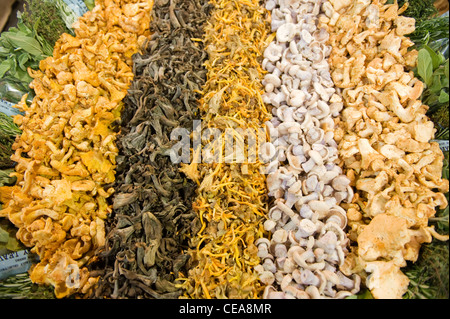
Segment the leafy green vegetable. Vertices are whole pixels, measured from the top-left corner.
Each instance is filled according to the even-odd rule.
[[[433,70],[433,65],[432,58],[427,49],[420,49],[418,53],[418,66],[417,68],[418,74],[424,81],[427,85],[428,86],[430,86],[432,82]]]
[[[434,1],[410,0],[410,5],[403,15],[416,18],[416,29],[409,37],[415,44],[414,48],[419,50],[418,64],[416,74],[426,85],[421,98],[422,102],[430,107],[427,114],[434,123],[437,130],[434,139],[443,140],[449,139],[449,54],[449,16],[436,17],[436,11],[433,5]],[[405,273],[411,281],[404,298],[413,299],[449,299],[449,284],[448,275],[449,259],[448,242],[442,242],[435,240],[430,243],[422,246],[417,262],[408,264]],[[443,210],[438,208],[434,217],[430,218],[429,223],[435,226],[436,231],[442,234],[449,234],[449,206]],[[442,178],[449,179],[449,152],[445,150]],[[449,192],[444,195],[449,199]]]
[[[58,9],[61,17],[62,19],[65,23],[67,28],[71,30],[72,30],[72,26],[78,19],[82,12],[81,11],[77,12],[74,11],[70,8],[68,6],[63,0],[51,0]]]
[[[84,2],[89,10],[92,10],[95,6],[95,0],[84,0]]]
[[[440,52],[436,52],[427,45],[425,44],[424,43],[423,48],[429,53],[432,63],[433,69],[435,69],[439,68],[440,65],[445,62],[445,58],[444,57]]]
[[[407,292],[404,297],[406,299],[449,299],[449,285],[448,266],[449,250],[448,243],[436,241],[431,242],[433,243],[423,245],[420,254],[421,258],[416,263],[408,265],[405,273],[411,281]]]
[[[55,299],[53,291],[53,287],[50,285],[40,285],[32,283],[28,273],[23,273],[12,276],[0,282],[0,299]]]
[[[0,243],[7,243],[9,239],[9,233],[7,231],[0,227]]]
[[[50,0],[26,0],[24,7],[24,11],[22,14],[23,23],[31,29],[33,29],[49,43],[53,47],[55,43],[59,38],[62,33],[68,33],[73,34],[73,31],[67,27],[65,21],[64,21],[58,8],[54,2]]]
[[[403,6],[405,3],[409,3],[407,10],[402,14],[408,17],[412,17],[415,18],[416,22],[419,23],[422,21],[427,20],[435,16],[438,12],[434,5],[435,0],[399,0],[398,3],[399,7]]]
[[[444,66],[444,73],[447,79],[448,77],[449,79],[449,60],[447,60]]]
[[[439,97],[438,101],[440,102],[438,103],[445,103],[449,101],[449,96],[445,91],[441,91]]]
[[[423,45],[427,45],[436,52],[440,52],[445,58],[448,58],[449,50],[449,16],[440,16],[442,17],[437,17],[427,20],[420,21],[416,21],[416,28],[414,32],[409,35],[410,39],[415,43],[415,48],[420,49]]]
[[[20,130],[13,121],[12,118],[0,112],[0,168],[7,168],[12,167],[13,163],[10,159],[12,152],[11,147],[15,139],[16,135],[21,134]]]
[[[53,50],[52,46],[47,41],[41,37],[34,31],[26,26],[21,19],[20,13],[18,15],[19,20],[17,27],[12,27],[7,31],[1,33],[0,40],[0,78],[8,77],[17,80],[25,86],[29,92],[31,91],[28,86],[32,79],[28,74],[26,69],[30,68],[34,69],[38,68],[39,61],[51,55]]]
[[[27,72],[28,68],[37,69],[41,60],[49,56],[53,53],[53,46],[33,29],[27,26],[22,20],[22,16],[19,11],[18,16],[18,21],[17,26],[9,28],[8,31],[2,32],[0,36],[0,98],[16,104],[24,94],[28,93],[29,102],[34,94],[33,90],[28,87],[32,79]]]
[[[438,113],[442,115],[448,114],[449,94],[449,74],[448,70],[449,60],[445,60],[443,55],[441,53],[437,52],[427,45],[422,45],[422,48],[419,50],[418,55],[416,74],[426,85],[426,86],[421,97],[422,102],[430,107],[427,115],[431,117],[435,123],[436,118],[432,116],[435,113],[442,108],[442,110]],[[442,119],[442,123],[446,119]]]

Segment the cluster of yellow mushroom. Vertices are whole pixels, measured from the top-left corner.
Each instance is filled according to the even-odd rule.
[[[220,154],[218,160],[212,163],[191,163],[180,168],[187,176],[198,182],[197,197],[193,203],[193,208],[200,218],[202,227],[192,240],[193,249],[190,250],[194,267],[190,270],[187,278],[182,278],[186,298],[258,298],[262,293],[263,288],[254,269],[259,262],[255,241],[262,236],[264,218],[268,210],[268,202],[265,175],[259,171],[262,165],[258,159],[253,163],[225,159],[226,132],[244,130],[251,128],[258,131],[271,116],[262,100],[263,88],[261,83],[263,71],[261,67],[262,56],[270,30],[268,13],[257,0],[234,1],[226,0],[213,0],[214,9],[204,35],[205,46],[210,59],[205,63],[207,71],[207,81],[203,89],[199,107],[202,120],[208,127],[220,130],[222,137],[210,142],[210,153]],[[240,135],[234,135],[238,143],[243,142]],[[193,152],[197,157],[201,151],[194,149]]]
[[[18,228],[17,237],[40,257],[40,262],[31,268],[30,277],[33,282],[54,285],[57,298],[65,297],[79,288],[83,291],[95,282],[95,278],[89,278],[85,265],[90,259],[94,250],[102,246],[105,240],[104,222],[111,210],[106,200],[114,190],[104,186],[114,181],[115,158],[118,152],[115,142],[114,122],[119,119],[123,100],[133,76],[132,58],[149,34],[150,11],[153,4],[152,0],[97,0],[95,8],[84,15],[74,25],[75,37],[64,33],[54,47],[53,56],[41,61],[39,71],[29,70],[33,80],[31,86],[36,94],[30,106],[26,105],[26,95],[18,105],[26,115],[17,115],[14,119],[23,132],[13,145],[14,154],[12,158],[17,164],[13,175],[17,177],[17,185],[0,189],[1,198],[5,205],[0,212],[0,217],[7,217]]]
[[[415,19],[399,16],[407,7],[399,8],[397,2],[387,5],[385,0],[374,0],[342,1],[330,0],[321,21],[330,34],[330,43],[333,48],[329,59],[333,81],[340,91],[344,106],[335,136],[339,144],[339,154],[344,171],[351,181],[355,194],[352,203],[347,204],[348,234],[354,246],[341,270],[348,275],[353,273],[361,275],[375,298],[401,298],[408,288],[409,280],[400,270],[408,262],[417,260],[421,244],[431,242],[433,237],[442,240],[448,240],[448,236],[439,235],[427,221],[436,214],[436,207],[445,208],[448,203],[444,195],[449,189],[448,180],[442,179],[443,155],[437,143],[431,141],[436,130],[426,115],[428,107],[419,100],[425,85],[414,76],[413,69],[417,62],[417,50],[410,49],[413,44],[406,35],[414,31]]]

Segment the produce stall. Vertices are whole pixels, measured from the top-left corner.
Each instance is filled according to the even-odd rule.
[[[449,299],[449,1],[415,0],[26,0],[2,2],[0,45],[0,298],[54,299]]]

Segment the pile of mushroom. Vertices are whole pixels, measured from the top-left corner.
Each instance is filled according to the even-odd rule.
[[[97,278],[90,277],[86,266],[91,259],[93,252],[105,244],[105,220],[112,210],[107,200],[115,190],[109,186],[114,182],[117,154],[115,124],[120,117],[122,102],[133,76],[132,56],[149,36],[150,11],[153,5],[153,0],[97,0],[94,9],[78,19],[74,26],[75,36],[64,33],[56,43],[52,56],[40,61],[39,70],[29,70],[33,80],[30,85],[36,94],[31,104],[27,106],[25,94],[17,107],[26,113],[13,119],[23,132],[13,144],[14,155],[10,158],[17,163],[13,176],[17,177],[16,186],[0,188],[1,198],[7,199],[0,213],[0,217],[7,217],[18,229],[16,236],[23,244],[39,256],[39,262],[30,269],[30,278],[33,283],[53,285],[56,298],[62,298],[79,291],[83,293],[96,283]]]
[[[265,230],[271,233],[271,239],[261,238],[257,240],[258,254],[262,262],[256,267],[261,281],[265,284],[264,298],[344,298],[359,292],[359,275],[346,276],[339,269],[343,264],[348,251],[348,240],[345,231],[347,223],[346,211],[339,205],[343,202],[350,203],[354,197],[349,178],[342,174],[342,169],[337,165],[338,151],[334,136],[334,120],[339,114],[343,105],[341,98],[336,94],[327,59],[332,48],[326,44],[329,36],[326,30],[317,26],[323,1],[309,0],[294,1],[288,0],[268,0],[265,5],[272,15],[272,31],[276,33],[276,38],[269,44],[264,53],[263,68],[268,71],[262,83],[265,87],[264,102],[273,106],[273,118],[267,124],[271,140],[263,146],[262,152],[267,162],[267,184],[269,195],[275,199],[264,225]]]
[[[375,298],[400,298],[407,290],[409,279],[399,270],[410,261],[416,261],[422,243],[431,241],[433,236],[441,240],[447,240],[448,236],[439,235],[428,223],[429,218],[435,215],[435,207],[446,208],[447,201],[443,193],[448,192],[449,186],[448,181],[442,179],[443,155],[437,143],[430,142],[435,132],[433,124],[425,114],[428,108],[420,100],[424,84],[414,77],[412,70],[416,65],[417,51],[408,49],[414,44],[405,35],[414,31],[415,19],[399,16],[405,8],[399,9],[397,3],[387,5],[385,0],[376,1],[364,0],[331,0],[323,5],[325,16],[320,17],[321,26],[326,27],[330,35],[329,43],[333,49],[329,59],[332,78],[344,103],[341,121],[336,126],[335,140],[339,143],[339,157],[355,191],[352,203],[346,205],[349,228],[349,237],[355,245],[341,270],[347,275],[360,274]]]
[[[263,235],[264,230],[262,225],[269,209],[265,175],[260,170],[264,163],[245,159],[241,162],[236,154],[225,159],[228,150],[235,148],[227,146],[227,132],[233,131],[236,149],[238,143],[239,131],[244,132],[248,129],[259,129],[271,117],[261,97],[264,92],[261,82],[263,71],[260,62],[270,30],[268,11],[261,7],[259,0],[240,1],[220,0],[209,0],[213,7],[202,40],[209,58],[205,61],[206,82],[203,86],[199,103],[199,115],[207,127],[201,134],[203,143],[202,148],[194,146],[192,152],[202,162],[193,161],[189,164],[180,164],[180,171],[197,183],[196,197],[191,205],[200,222],[200,231],[193,233],[188,252],[191,257],[188,262],[191,267],[187,276],[179,278],[185,293],[183,297],[196,299],[211,298],[252,299],[259,298],[263,292],[263,287],[254,268],[259,261],[255,241]],[[219,132],[220,139],[213,136],[208,129],[214,129]]]

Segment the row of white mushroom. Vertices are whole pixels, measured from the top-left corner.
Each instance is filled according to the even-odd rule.
[[[263,298],[344,298],[359,292],[360,276],[345,276],[339,269],[348,253],[349,242],[345,230],[347,223],[346,211],[339,205],[344,202],[350,203],[354,195],[349,181],[338,164],[338,149],[334,137],[334,120],[341,112],[343,105],[341,97],[337,94],[331,77],[327,58],[332,49],[326,44],[329,36],[326,30],[318,27],[318,21],[323,14],[322,9],[323,0],[269,0],[265,2],[266,10],[271,11],[272,31],[276,33],[276,38],[269,44],[264,53],[263,68],[268,71],[262,83],[265,87],[264,102],[272,106],[273,118],[267,124],[270,140],[264,147],[265,154],[271,158],[266,167],[268,192],[274,201],[264,225],[265,230],[271,233],[270,238],[260,238],[256,242],[261,263],[255,269],[265,287]]]

